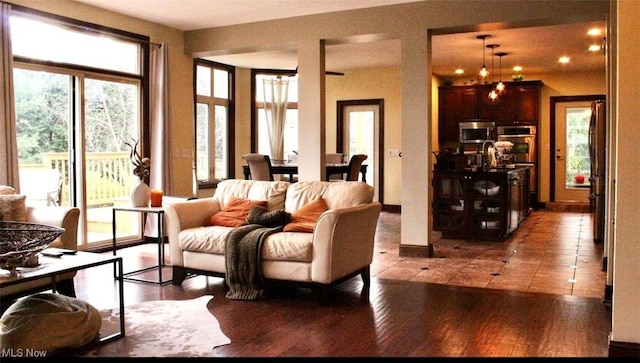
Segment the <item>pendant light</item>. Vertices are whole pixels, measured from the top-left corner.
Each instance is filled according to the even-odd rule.
[[[490,102],[493,103],[497,103],[499,95],[495,88],[493,89],[489,92],[488,97]],[[494,72],[494,49],[500,46],[497,44],[490,44],[485,47],[492,49],[492,58],[491,56],[492,64],[492,75]],[[492,76],[490,82],[492,85]]]
[[[498,94],[502,94],[505,91],[506,87],[504,83],[502,82],[501,73],[502,66],[501,65],[501,59],[502,57],[507,55],[509,53],[501,52],[499,53],[495,53],[497,54],[495,55],[499,57],[499,81],[497,85],[496,86],[496,92],[497,90]]]
[[[480,39],[482,39],[483,43],[483,62],[482,67],[479,73],[479,75],[482,80],[486,79],[489,75],[489,73],[485,65],[485,41],[486,39],[491,37],[491,35],[479,35],[475,38]]]

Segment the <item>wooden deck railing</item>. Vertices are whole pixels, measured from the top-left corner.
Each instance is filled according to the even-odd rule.
[[[119,153],[87,153],[85,159],[87,207],[92,208],[113,205],[114,198],[127,197],[130,193],[132,183],[135,177],[132,172],[133,168],[129,159],[129,154],[125,152]],[[48,188],[43,183],[42,177],[48,169],[57,169],[62,177],[62,186],[61,205],[69,205],[69,176],[72,171],[69,166],[68,153],[42,153],[42,164],[23,164],[19,166],[21,174],[21,192],[34,199],[42,199],[36,195],[42,195],[41,191]]]

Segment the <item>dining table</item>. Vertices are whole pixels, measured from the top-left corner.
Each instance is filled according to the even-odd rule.
[[[290,180],[294,181],[294,175],[298,175],[298,165],[295,163],[272,163],[272,172],[274,175],[279,174],[288,175]],[[326,179],[328,182],[331,175],[341,174],[344,178],[345,174],[349,172],[349,163],[342,163],[340,164],[326,164]],[[360,168],[360,173],[362,178],[362,182],[366,182],[367,164],[362,164]],[[246,180],[250,180],[250,171],[248,165],[243,165],[243,173]]]

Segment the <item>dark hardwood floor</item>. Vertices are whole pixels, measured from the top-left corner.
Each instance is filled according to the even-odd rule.
[[[125,282],[125,300],[127,305],[142,301],[166,299],[174,300],[189,299],[208,294],[215,296],[207,308],[218,320],[222,330],[231,340],[231,344],[215,348],[216,357],[606,357],[608,353],[608,335],[610,331],[610,308],[599,298],[524,291],[514,291],[382,278],[374,274],[369,291],[362,292],[362,280],[358,276],[336,287],[328,304],[321,304],[310,290],[273,283],[266,298],[259,301],[226,300],[223,280],[215,277],[198,276],[190,277],[180,286]],[[106,267],[83,271],[75,278],[78,298],[86,299],[99,308],[108,308],[114,305],[112,268]],[[139,264],[153,264],[156,249],[142,246],[118,251],[124,258],[126,271]],[[158,277],[152,271],[148,277]]]

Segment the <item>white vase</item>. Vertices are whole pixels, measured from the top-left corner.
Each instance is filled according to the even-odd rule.
[[[150,202],[151,190],[149,186],[142,181],[136,178],[138,180],[134,184],[131,190],[131,200],[132,206],[137,207],[148,207]]]

